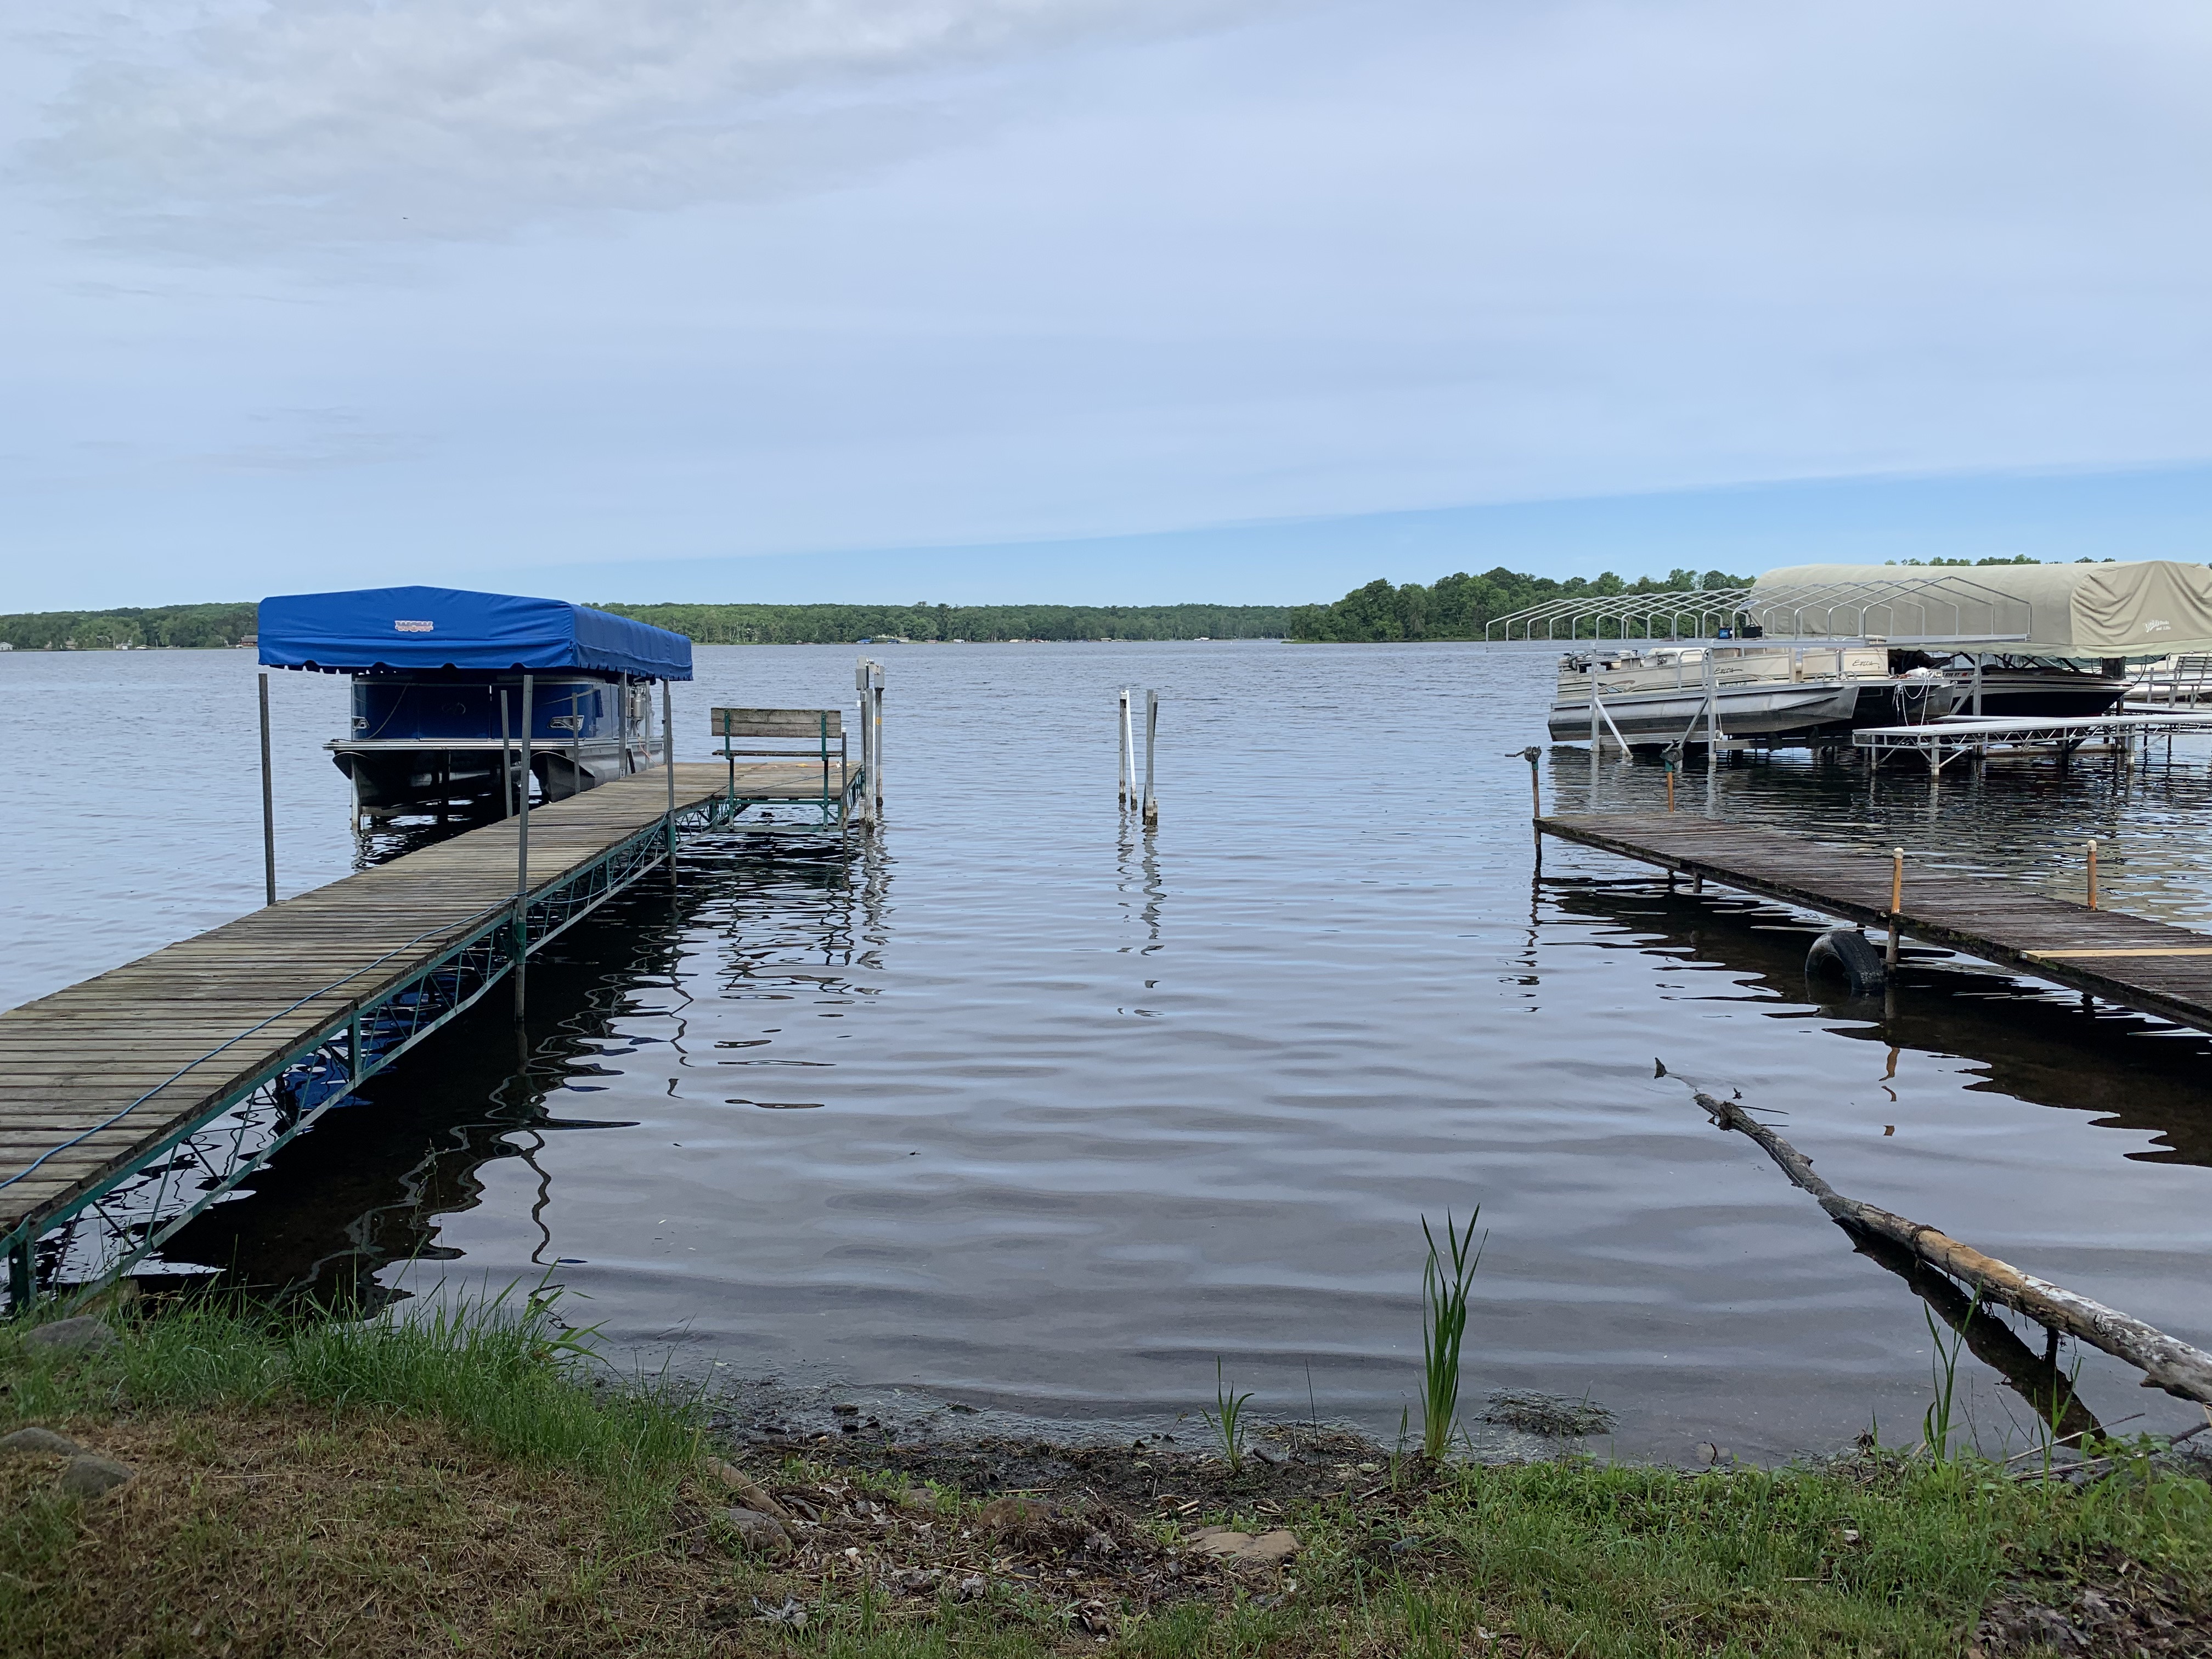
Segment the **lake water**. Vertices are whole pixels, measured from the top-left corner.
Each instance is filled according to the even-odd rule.
[[[888,648],[887,825],[866,851],[825,860],[695,848],[675,902],[655,884],[568,934],[532,978],[532,1018],[522,1052],[501,1006],[462,1019],[318,1126],[169,1250],[253,1284],[534,1280],[550,1267],[607,1333],[703,1374],[907,1385],[1054,1417],[1127,1416],[1211,1404],[1216,1362],[1268,1413],[1346,1415],[1389,1434],[1417,1394],[1421,1219],[1480,1213],[1488,1236],[1468,1336],[1468,1395],[1525,1387],[1611,1405],[1621,1454],[1675,1459],[1705,1440],[1762,1456],[1917,1428],[1930,1356],[1921,1303],[1899,1277],[1866,1258],[1746,1139],[1717,1133],[1653,1060],[1767,1107],[1835,1185],[2212,1346],[2212,1136],[2204,1039],[1957,962],[1913,968],[1890,1012],[1806,986],[1807,919],[1723,894],[1669,896],[1651,872],[1553,845],[1533,883],[1524,744],[1540,741],[1553,658],[1542,651],[1204,644]],[[0,655],[8,707],[0,1004],[13,1005],[229,918],[260,898],[252,663],[243,652]],[[2139,768],[1998,769],[1930,793],[1921,774],[1761,760],[1717,773],[1712,808],[2078,894],[2082,841],[2099,836],[2106,903],[2212,927],[2208,752],[2193,742]],[[343,681],[275,675],[281,888],[297,891],[356,868],[343,781],[319,747],[343,722]],[[676,702],[682,740],[702,759],[710,703],[814,705],[850,696],[853,647],[707,647]],[[1116,811],[1112,693],[1125,683],[1161,691],[1160,827],[1147,836]],[[1547,809],[1661,803],[1662,773],[1559,749],[1541,767]],[[2082,1387],[2108,1425],[2179,1427],[2192,1413],[2093,1354]],[[1977,1370],[1977,1422],[2001,1437],[2010,1397]],[[1682,809],[1705,810],[1706,774],[1690,772]]]

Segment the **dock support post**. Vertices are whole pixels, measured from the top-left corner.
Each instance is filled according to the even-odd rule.
[[[1119,749],[1117,766],[1117,803],[1120,809],[1125,811],[1130,806],[1130,781],[1132,775],[1130,696],[1128,688],[1125,687],[1118,690],[1116,722]]]
[[[8,1272],[11,1312],[20,1316],[32,1306],[37,1293],[36,1269],[33,1240],[25,1237],[15,1243],[9,1250]]]
[[[1157,691],[1148,690],[1146,695],[1146,730],[1145,740],[1145,775],[1142,813],[1142,822],[1145,829],[1157,828],[1158,812],[1154,785],[1154,764],[1158,712],[1158,698]]]
[[[276,901],[270,725],[268,673],[263,671],[258,677],[260,766],[264,860],[265,905],[273,906]]]
[[[1123,726],[1122,742],[1126,764],[1124,769],[1124,794],[1128,811],[1138,811],[1141,802],[1137,766],[1137,752],[1133,726],[1134,688],[1125,688],[1123,692],[1122,717]]]
[[[858,803],[860,823],[865,827],[872,827],[875,818],[875,728],[872,715],[869,659],[856,659],[855,684],[861,743],[862,778]]]
[[[883,775],[884,719],[885,675],[882,665],[872,661],[870,666],[867,714],[870,721],[874,762],[870,772],[869,785],[872,797],[873,817],[880,818],[884,805]]]
[[[672,890],[678,884],[677,861],[676,783],[674,776],[672,704],[672,683],[664,679],[662,683],[662,720],[667,748],[665,767],[666,776],[665,846]]]
[[[503,818],[514,816],[514,771],[508,694],[503,687],[499,692],[501,744],[501,796]]]
[[[519,783],[518,849],[515,907],[512,946],[514,992],[513,1016],[518,1025],[525,1019],[529,880],[529,818],[531,768],[534,728],[533,677],[526,672],[522,678],[520,708],[520,734],[524,765]]]
[[[1600,707],[1600,674],[1594,647],[1589,673],[1588,693],[1590,703],[1589,723],[1589,747],[1594,765],[1601,752],[1602,738]]]
[[[2093,838],[2087,842],[2087,908],[2093,910],[2099,908],[2097,842]]]
[[[1901,848],[1893,848],[1893,883],[1888,920],[1888,930],[1885,950],[1885,969],[1893,975],[1899,962],[1899,933],[1900,915],[1904,854]]]

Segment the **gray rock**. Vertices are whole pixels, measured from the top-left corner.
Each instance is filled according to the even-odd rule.
[[[724,1516],[749,1549],[775,1556],[780,1556],[790,1553],[792,1545],[781,1525],[775,1518],[756,1510],[742,1507],[732,1507],[723,1511]]]
[[[1302,1542],[1288,1529],[1275,1529],[1255,1536],[1225,1527],[1209,1527],[1198,1529],[1188,1540],[1199,1552],[1237,1565],[1273,1565],[1287,1560],[1301,1551]]]
[[[716,1460],[709,1463],[709,1469],[735,1497],[740,1507],[786,1522],[793,1518],[789,1511],[750,1477],[726,1462]]]
[[[72,1457],[63,1472],[59,1488],[64,1494],[82,1498],[98,1497],[135,1479],[135,1471],[124,1464],[92,1454],[82,1453]]]
[[[66,1455],[74,1455],[81,1449],[76,1442],[44,1427],[32,1426],[21,1429],[0,1437],[0,1449],[15,1452],[51,1454]]]
[[[24,1347],[34,1350],[49,1350],[66,1353],[98,1352],[112,1345],[116,1340],[113,1331],[99,1317],[88,1316],[65,1319],[35,1327],[21,1338]]]

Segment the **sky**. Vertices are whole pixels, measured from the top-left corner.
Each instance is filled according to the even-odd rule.
[[[168,602],[418,580],[611,599],[1291,602],[1498,564],[1553,574],[1932,556],[2212,556],[2212,11],[2197,0],[10,0],[0,41],[0,611]]]

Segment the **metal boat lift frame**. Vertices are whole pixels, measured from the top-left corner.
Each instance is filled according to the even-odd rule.
[[[1893,754],[1916,753],[1925,758],[1932,780],[1952,761],[1966,755],[1985,755],[1992,748],[2039,749],[2065,756],[2097,737],[2118,738],[2127,743],[2136,738],[2212,732],[2212,713],[2178,710],[2068,718],[2018,717],[1947,717],[1923,725],[1863,728],[1851,733],[1853,747],[1867,751],[1875,769]]]

